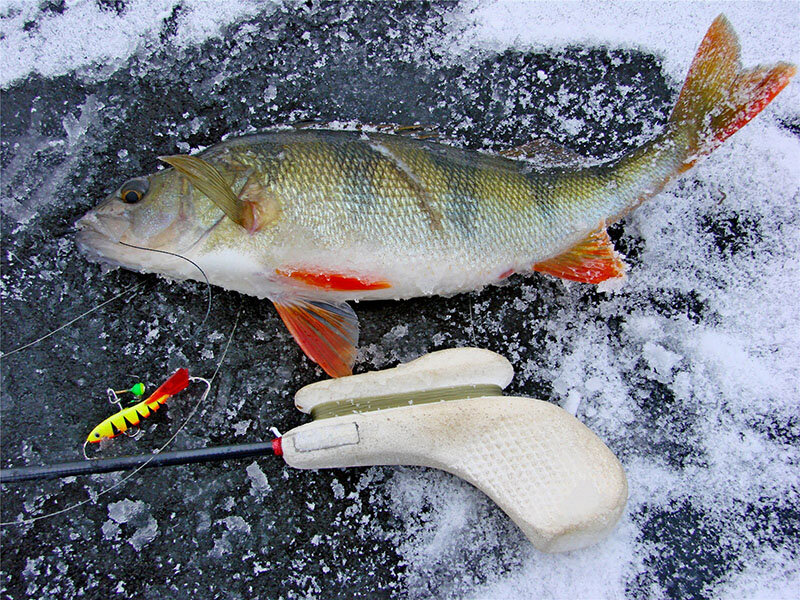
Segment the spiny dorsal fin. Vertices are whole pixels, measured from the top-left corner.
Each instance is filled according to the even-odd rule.
[[[251,233],[258,231],[264,224],[259,220],[259,203],[240,199],[233,191],[228,183],[215,167],[197,156],[179,155],[158,157],[188,178],[192,185],[214,202],[231,220],[244,228]]]
[[[424,125],[419,123],[411,125],[402,125],[387,123],[385,124],[371,125],[380,132],[406,136],[414,139],[440,141],[440,133],[436,130],[434,126]]]
[[[546,138],[534,138],[532,141],[517,147],[502,151],[498,154],[508,158],[523,159],[533,162],[538,168],[572,167],[582,166],[587,163],[587,159],[574,151]]]
[[[605,226],[601,226],[582,241],[569,250],[555,257],[534,265],[533,270],[550,274],[561,278],[580,282],[596,284],[611,278],[624,277],[627,266],[623,261],[621,255],[615,250],[606,230]]]

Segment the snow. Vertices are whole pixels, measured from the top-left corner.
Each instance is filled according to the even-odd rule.
[[[128,524],[136,529],[127,535],[127,540],[135,550],[139,551],[154,540],[158,533],[158,524],[149,512],[145,503],[141,501],[133,501],[127,498],[120,501],[109,503],[108,508],[109,521],[103,526],[104,537],[115,536],[119,529],[114,527],[114,523],[119,524]]]
[[[556,0],[539,0],[531,3],[518,0],[471,0],[463,3],[450,15],[450,36],[443,43],[454,58],[476,48],[482,51],[500,52],[510,47],[522,49],[551,49],[580,44],[642,49],[663,57],[665,70],[677,81],[681,81],[708,26],[718,14],[724,13],[741,39],[743,64],[768,63],[779,59],[800,65],[800,20],[797,3],[793,1],[707,2],[687,2],[679,0],[656,2],[581,0],[580,6]],[[790,89],[785,92],[784,104],[796,104],[800,99],[800,90]],[[544,80],[547,74],[542,72],[539,77]]]
[[[618,529],[597,546],[559,556],[538,554],[502,512],[472,486],[445,473],[412,467],[297,472],[272,459],[142,473],[113,493],[97,499],[97,491],[120,479],[111,475],[3,489],[3,520],[47,512],[91,496],[96,501],[70,514],[3,531],[2,593],[15,597],[135,597],[142,589],[115,580],[112,560],[147,570],[149,597],[398,595],[413,598],[716,597],[789,598],[799,585],[797,491],[800,279],[800,81],[794,81],[761,115],[665,192],[628,216],[615,234],[631,266],[625,279],[597,290],[540,276],[514,277],[505,286],[454,297],[356,305],[363,329],[358,369],[385,368],[445,346],[481,345],[510,357],[518,373],[509,392],[558,403],[598,434],[621,459],[629,478],[630,500]],[[148,282],[139,294],[108,306],[30,351],[2,359],[3,467],[76,460],[87,428],[108,415],[103,389],[141,376],[151,390],[161,375],[189,363],[201,375],[212,373],[239,309],[242,322],[212,395],[176,442],[182,448],[268,439],[269,424],[286,430],[304,421],[291,404],[291,394],[322,375],[298,350],[268,304],[216,290],[210,321],[196,332],[205,312],[205,288],[125,273],[103,274],[74,251],[68,225],[123,180],[155,166],[155,154],[199,149],[227,136],[295,119],[432,121],[462,145],[493,150],[524,141],[540,129],[599,157],[621,152],[659,131],[703,33],[716,15],[724,11],[740,37],[744,65],[785,60],[800,64],[800,13],[797,2],[465,2],[389,15],[380,3],[355,6],[161,0],[122,2],[120,11],[89,0],[45,3],[11,0],[0,4],[0,83],[3,87],[2,294],[4,351],[33,339],[138,281]],[[99,452],[124,455],[158,447],[188,415],[197,395],[172,399],[139,442],[121,436]],[[668,93],[657,96],[664,75]]]
[[[201,43],[208,38],[221,35],[224,25],[266,9],[269,3],[231,0],[216,1],[212,4],[201,0],[185,2],[180,0],[132,0],[121,13],[90,0],[73,0],[66,3],[63,12],[45,10],[46,3],[36,3],[25,0],[7,0],[0,8],[0,53],[3,57],[4,67],[0,73],[0,85],[5,86],[33,73],[49,77],[65,74],[71,71],[98,71],[103,75],[122,64],[124,59],[155,46],[170,20],[175,20],[176,28],[172,40],[178,48]],[[25,23],[36,23],[34,31],[26,30]],[[218,19],[223,13],[227,20]]]

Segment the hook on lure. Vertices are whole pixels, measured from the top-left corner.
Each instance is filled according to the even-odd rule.
[[[123,408],[118,396],[129,392],[140,398],[144,393],[144,384],[138,383],[128,390],[118,391],[109,388],[107,392],[110,402],[117,405],[120,410],[97,425],[90,433],[83,445],[83,453],[86,460],[91,460],[86,452],[87,445],[91,443],[97,443],[105,439],[110,439],[122,434],[126,434],[128,430],[139,425],[142,419],[147,418],[155,412],[172,396],[187,388],[191,382],[205,379],[190,377],[187,368],[182,368],[177,371],[151,394],[147,399],[127,408]]]
[[[114,390],[111,388],[107,388],[106,392],[109,403],[116,406],[121,413],[124,409],[120,396],[128,393],[132,394],[135,398],[130,402],[134,402],[142,397],[145,391],[145,387],[142,383],[138,383],[127,390]],[[137,440],[141,437],[142,431],[138,428],[130,428],[122,433],[127,436]],[[86,456],[85,449],[84,451],[84,456]]]

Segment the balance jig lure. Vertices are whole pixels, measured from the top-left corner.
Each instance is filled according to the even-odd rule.
[[[157,389],[146,399],[130,407],[121,410],[117,413],[106,419],[96,426],[89,435],[84,445],[84,453],[87,444],[99,442],[104,439],[111,439],[126,431],[131,427],[137,426],[141,420],[148,417],[159,409],[161,405],[165,403],[168,398],[187,388],[191,380],[187,368],[181,368]],[[134,395],[138,391],[144,391],[140,383],[130,390]],[[110,391],[109,394],[115,401],[117,392]]]

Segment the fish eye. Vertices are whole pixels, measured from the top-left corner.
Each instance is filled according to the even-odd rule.
[[[142,177],[129,180],[120,188],[120,197],[122,201],[128,204],[133,204],[140,201],[148,191],[149,185],[147,178]]]

